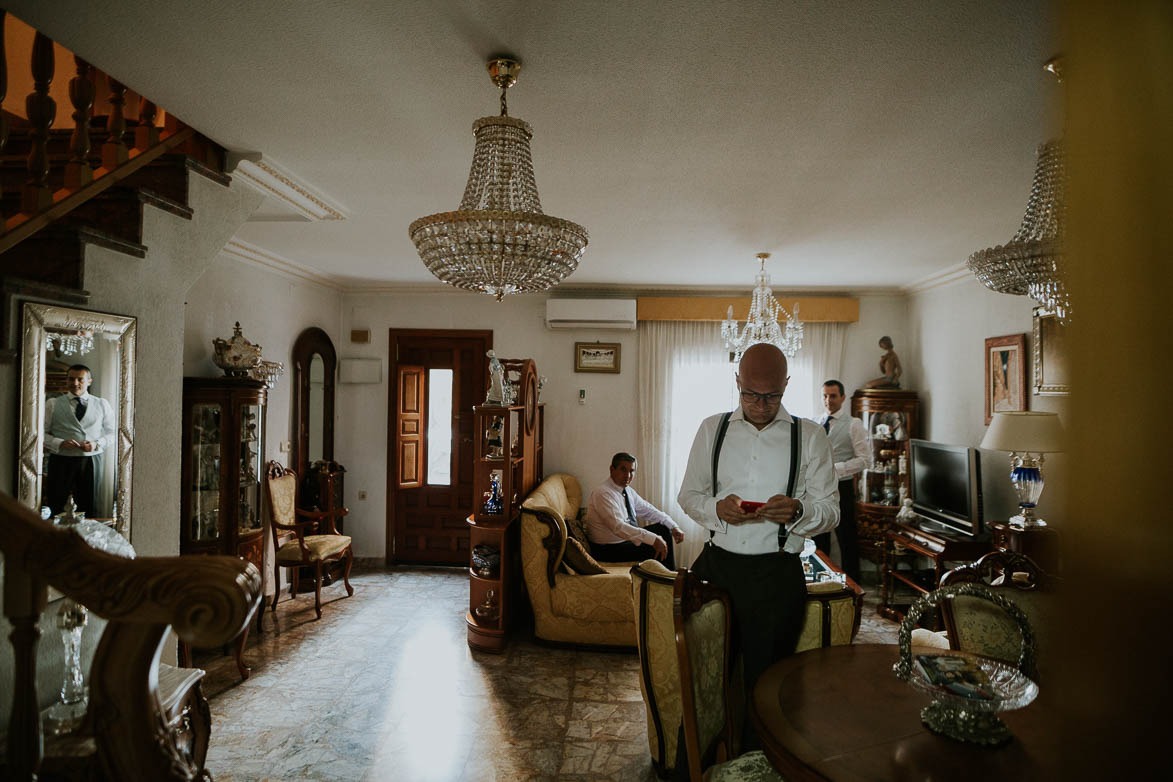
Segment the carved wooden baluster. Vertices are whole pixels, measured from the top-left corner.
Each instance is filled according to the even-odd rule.
[[[26,99],[26,111],[30,124],[31,147],[28,159],[28,177],[22,193],[21,211],[32,215],[52,205],[52,193],[48,183],[49,160],[47,151],[49,132],[56,115],[56,102],[48,95],[54,72],[54,52],[52,40],[39,31],[34,38],[31,60],[34,89]]]
[[[135,146],[141,150],[147,149],[159,143],[159,128],[155,125],[158,112],[157,106],[151,101],[144,97],[141,100],[139,115],[139,124],[135,133]]]
[[[7,12],[0,7],[0,153],[2,153],[7,141],[9,129],[7,120],[2,109],[7,90],[7,68],[4,32]],[[6,221],[2,210],[0,210],[0,235],[6,231]]]
[[[70,147],[70,159],[66,166],[65,186],[71,190],[75,190],[92,181],[92,171],[89,161],[91,146],[89,127],[95,95],[95,87],[91,73],[91,66],[86,60],[74,55],[77,74],[70,82],[69,89],[71,102],[74,109],[72,116],[75,123]]]
[[[125,143],[126,123],[124,114],[125,94],[128,88],[111,76],[109,80],[111,92],[110,98],[111,112],[108,122],[109,135],[102,149],[102,161],[103,167],[110,170],[127,161],[129,149]]]
[[[43,744],[36,681],[37,644],[40,637],[39,619],[47,601],[47,591],[43,584],[9,560],[4,578],[4,612],[13,628],[9,636],[13,649],[13,696],[8,733],[7,754],[8,770],[13,780],[36,780],[43,754]]]

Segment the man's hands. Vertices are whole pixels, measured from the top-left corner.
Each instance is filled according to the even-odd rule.
[[[94,449],[94,443],[90,441],[79,442],[71,439],[62,442],[61,447],[68,449],[78,449],[87,452],[92,452]]]
[[[753,512],[747,513],[740,508],[741,498],[736,495],[731,494],[718,502],[716,509],[718,518],[732,525],[764,521],[768,521],[780,524],[789,524],[795,519],[799,503],[793,499],[781,494],[774,495],[760,508]]]
[[[672,528],[671,533],[674,543],[678,544],[682,542],[685,536],[682,530],[678,528]]]
[[[661,561],[665,559],[668,553],[667,544],[661,537],[656,536],[653,545],[656,560],[661,560]]]

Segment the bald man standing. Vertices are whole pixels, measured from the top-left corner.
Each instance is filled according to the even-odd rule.
[[[786,356],[774,345],[759,343],[746,350],[738,367],[739,409],[703,420],[692,445],[678,502],[688,515],[710,531],[710,539],[693,566],[694,573],[728,591],[734,612],[734,635],[744,657],[744,675],[748,702],[754,682],[770,665],[794,651],[806,611],[806,584],[799,556],[806,538],[836,528],[840,514],[831,445],[823,428],[815,422],[791,416],[781,404],[788,380]],[[747,731],[746,743],[754,745],[753,731]],[[760,503],[760,507],[742,505],[745,501]]]

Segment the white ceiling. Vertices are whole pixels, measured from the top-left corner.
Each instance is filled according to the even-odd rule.
[[[6,7],[232,150],[263,153],[344,207],[350,219],[340,222],[249,222],[237,237],[348,285],[433,283],[406,234],[413,218],[458,207],[471,159],[473,119],[497,112],[497,94],[483,67],[490,53],[512,52],[523,61],[520,79],[509,95],[510,113],[531,123],[536,178],[545,211],[587,226],[592,238],[577,272],[567,280],[574,285],[749,287],[759,250],[775,253],[769,265],[778,290],[857,289],[905,285],[965,260],[970,252],[1011,238],[1027,203],[1036,144],[1056,133],[1060,90],[1040,67],[1056,50],[1053,9],[1040,0],[822,2],[679,0],[672,2],[566,1],[315,0],[275,2],[228,0],[8,0]]]

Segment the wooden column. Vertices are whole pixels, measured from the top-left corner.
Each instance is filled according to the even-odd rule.
[[[155,125],[158,112],[156,104],[143,96],[141,100],[139,115],[139,123],[135,133],[135,146],[142,151],[159,143],[159,128]]]
[[[0,7],[0,153],[2,153],[7,141],[9,128],[7,120],[3,112],[3,104],[7,91],[7,67],[4,30],[5,32],[6,11]],[[6,231],[6,220],[2,210],[0,210],[0,235]]]
[[[49,131],[54,121],[56,113],[56,102],[48,95],[54,72],[54,53],[52,40],[39,31],[35,36],[31,59],[34,88],[26,99],[26,112],[29,120],[31,145],[28,160],[28,177],[22,193],[21,211],[31,215],[49,207],[52,203],[52,193],[48,183],[49,161],[47,151]]]
[[[65,187],[71,190],[75,190],[92,181],[92,171],[89,161],[91,146],[89,127],[95,95],[95,87],[91,73],[91,66],[87,61],[74,55],[77,75],[70,81],[69,93],[73,109],[74,128],[70,146],[70,158],[65,170]]]
[[[102,164],[105,169],[112,170],[128,160],[129,150],[125,142],[126,122],[124,111],[126,86],[110,76],[109,80],[111,92],[110,96],[111,112],[108,121],[108,137],[102,148]]]

